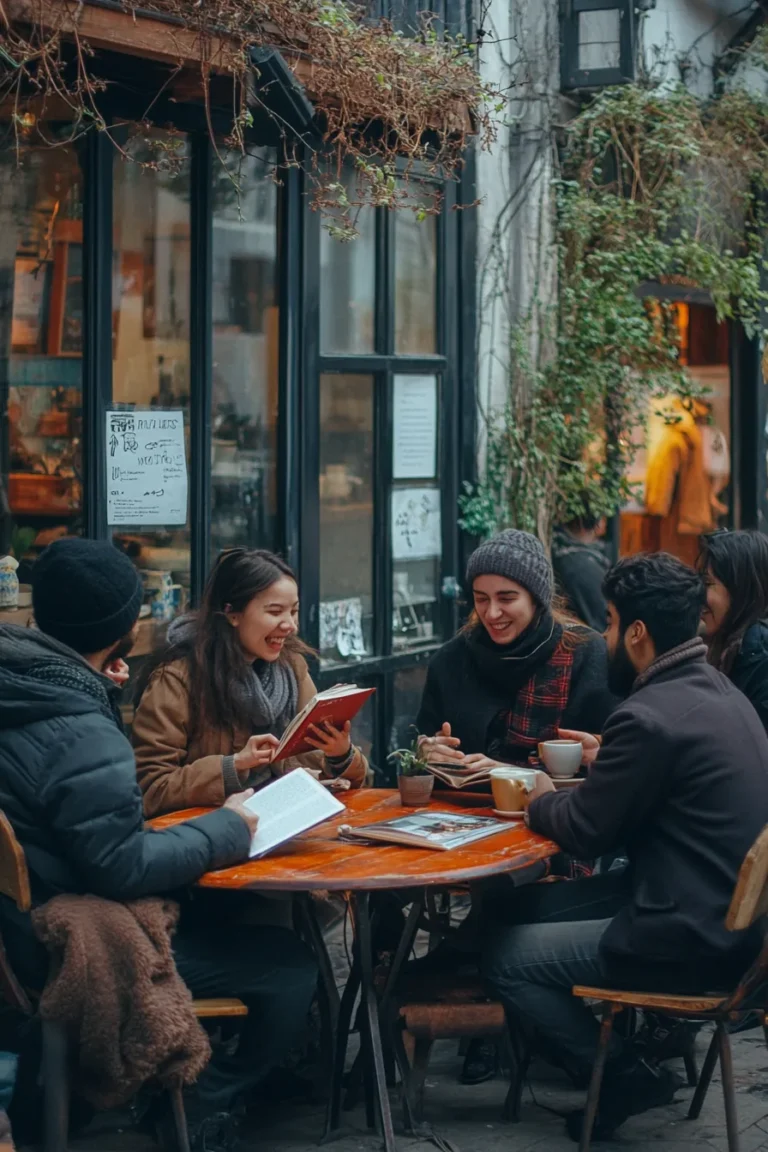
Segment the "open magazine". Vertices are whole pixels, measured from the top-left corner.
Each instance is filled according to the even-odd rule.
[[[430,810],[399,817],[373,824],[355,827],[343,824],[339,826],[339,834],[346,839],[359,839],[367,842],[376,841],[443,851],[464,847],[480,840],[510,829],[510,822],[488,817]]]
[[[427,768],[433,776],[442,783],[454,789],[466,789],[476,785],[490,782],[490,769],[475,770],[471,768],[463,768],[459,765],[449,764],[428,764]]]
[[[345,806],[339,801],[309,773],[298,768],[261,789],[245,802],[245,806],[259,815],[259,824],[253,838],[249,854],[251,858],[260,857],[289,840],[345,810]]]
[[[286,729],[272,759],[276,761],[314,750],[312,744],[307,741],[307,732],[310,726],[328,723],[339,729],[357,714],[371,695],[375,692],[375,688],[359,688],[353,685],[338,685],[315,695],[292,721]]]

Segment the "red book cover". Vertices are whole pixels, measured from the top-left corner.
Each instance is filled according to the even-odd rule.
[[[294,720],[285,733],[273,759],[279,760],[317,750],[307,740],[307,731],[311,725],[320,726],[324,723],[329,723],[337,728],[342,728],[346,722],[353,719],[376,690],[375,688],[350,688],[342,694],[325,696],[322,692]]]

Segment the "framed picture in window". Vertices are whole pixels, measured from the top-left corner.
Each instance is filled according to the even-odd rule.
[[[51,262],[33,257],[16,257],[14,268],[12,325],[11,330],[11,348],[13,353],[40,354],[44,351],[46,320],[50,283]]]

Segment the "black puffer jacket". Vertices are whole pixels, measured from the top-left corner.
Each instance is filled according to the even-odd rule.
[[[730,672],[729,677],[733,684],[742,691],[753,705],[764,727],[768,733],[768,622],[758,622],[747,631]]]
[[[73,652],[40,632],[0,625],[0,804],[27,855],[34,903],[42,903],[57,893],[90,893],[110,899],[127,900],[174,890],[195,882],[205,871],[234,864],[246,858],[251,840],[247,826],[235,812],[223,809],[161,833],[146,830],[133,753],[114,713],[112,686]]]

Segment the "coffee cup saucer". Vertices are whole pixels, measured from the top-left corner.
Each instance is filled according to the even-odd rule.
[[[523,810],[513,811],[501,810],[494,808],[492,810],[494,814],[502,818],[509,819],[522,819],[525,814]]]

